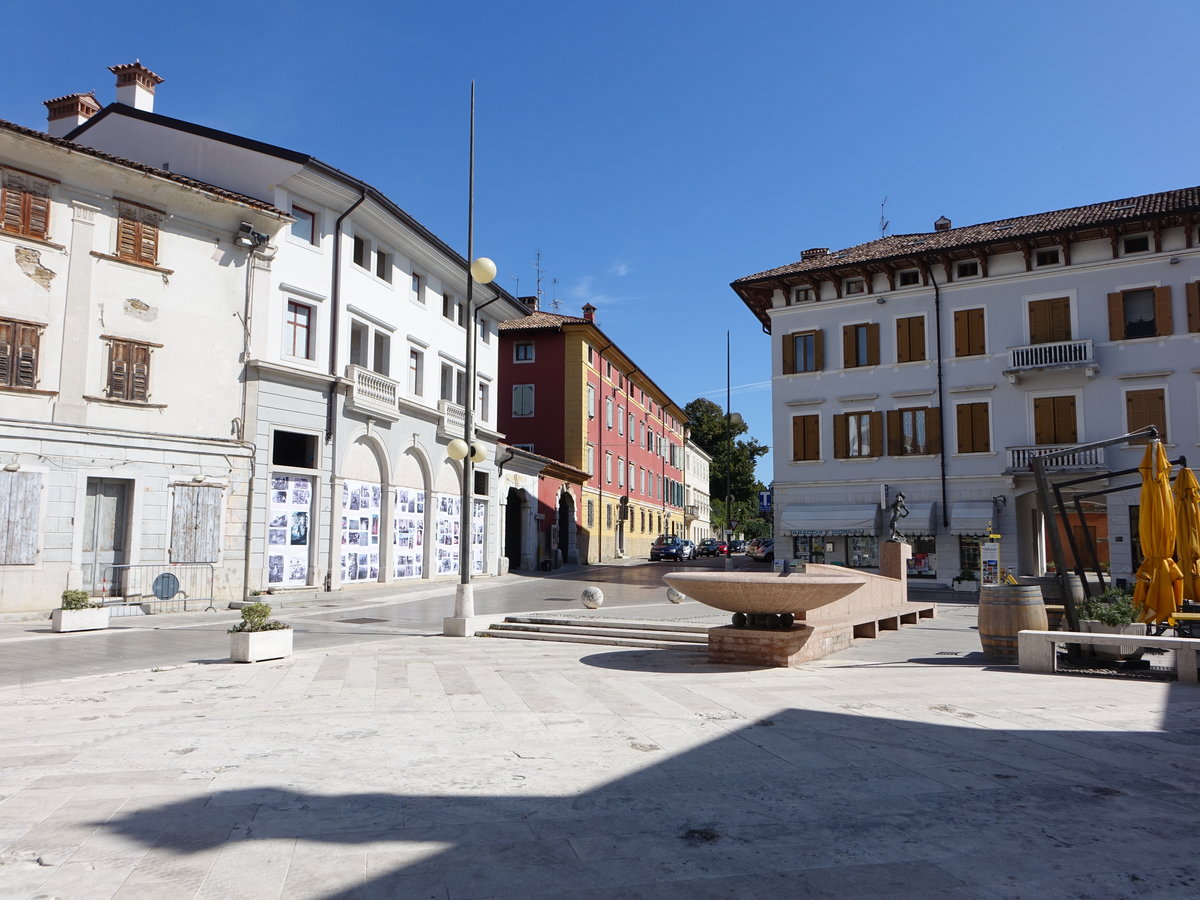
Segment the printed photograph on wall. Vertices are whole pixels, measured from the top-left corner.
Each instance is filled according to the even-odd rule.
[[[394,578],[419,578],[423,576],[424,534],[424,491],[399,487],[396,492],[393,521],[393,542]]]
[[[453,574],[458,571],[459,561],[459,510],[462,502],[458,496],[442,494],[434,497],[435,512],[433,557],[431,562],[437,575]]]
[[[379,580],[378,555],[381,490],[379,485],[348,480],[343,482],[341,518],[342,533],[341,542],[346,548],[342,558],[341,570],[345,581]]]
[[[483,574],[486,560],[485,547],[486,501],[474,499],[472,510],[471,535],[471,569],[473,574]]]
[[[268,512],[267,544],[272,549],[267,561],[267,585],[272,586],[306,586],[309,579],[309,538],[312,497],[312,480],[309,476],[281,475],[271,475],[271,503]]]

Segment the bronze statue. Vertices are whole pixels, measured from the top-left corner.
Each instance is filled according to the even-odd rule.
[[[890,534],[888,538],[888,542],[903,542],[905,539],[904,535],[898,530],[898,523],[899,519],[909,516],[909,511],[905,504],[905,496],[903,492],[898,492],[896,498],[890,507],[890,511],[889,528]]]

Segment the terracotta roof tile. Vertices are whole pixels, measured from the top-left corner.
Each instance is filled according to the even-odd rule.
[[[523,317],[501,322],[498,326],[499,331],[520,330],[558,330],[563,324],[588,324],[588,320],[580,317],[569,316],[541,311],[537,311]]]

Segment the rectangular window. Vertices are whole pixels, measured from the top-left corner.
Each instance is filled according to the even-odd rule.
[[[115,255],[120,259],[145,265],[156,265],[158,260],[159,229],[158,224],[162,216],[155,211],[122,202],[119,209]]]
[[[41,239],[47,239],[50,207],[49,198],[49,181],[35,176],[10,170],[2,170],[3,181],[0,190],[0,208],[4,212],[0,228],[5,232]]]
[[[316,217],[314,213],[297,205],[293,204],[290,211],[294,221],[290,227],[290,233],[293,237],[310,244],[316,244]]]
[[[957,453],[975,453],[990,452],[989,404],[984,402],[957,404],[956,409]]]
[[[449,320],[453,321],[455,317],[455,301],[453,295],[449,293],[443,293],[442,298],[442,315]]]
[[[594,361],[594,350],[592,346],[588,344],[587,349],[587,361],[589,365],[593,365]]]
[[[1040,344],[1067,341],[1072,340],[1072,330],[1069,298],[1064,297],[1032,301],[1028,305],[1028,312],[1030,344]]]
[[[107,386],[106,393],[109,398],[137,402],[147,402],[149,394],[150,345],[126,340],[109,339],[109,353]]]
[[[1126,236],[1123,240],[1123,254],[1130,254],[1148,252],[1150,249],[1150,239],[1148,235],[1138,235],[1136,236]]]
[[[490,397],[490,386],[486,383],[481,382],[478,386],[477,405],[478,417],[480,421],[485,422],[489,421],[490,415],[489,403]]]
[[[381,375],[390,376],[390,335],[380,331],[375,331],[373,338],[373,361],[372,370]]]
[[[1036,445],[1072,444],[1077,442],[1076,401],[1074,396],[1034,397],[1034,419],[1035,441]]]
[[[924,315],[899,318],[896,323],[897,328],[896,337],[897,362],[902,363],[926,360],[925,323]]]
[[[879,326],[876,322],[843,326],[843,350],[844,368],[879,365]]]
[[[513,386],[513,417],[528,417],[534,415],[534,384],[523,384]]]
[[[888,411],[887,415],[888,437],[888,454],[896,456],[933,454],[940,451],[940,417],[936,409],[920,407]]]
[[[607,429],[611,430],[613,426],[613,402],[611,398],[606,398],[605,401],[606,416],[605,421]]]
[[[586,449],[585,470],[589,476],[595,475],[595,445],[589,443]]]
[[[377,249],[375,257],[375,273],[377,277],[388,283],[392,283],[393,258],[392,254],[381,249]]]
[[[794,287],[792,293],[792,303],[797,304],[815,302],[816,298],[816,294],[813,287]]]
[[[955,357],[961,357],[986,354],[985,327],[984,308],[975,309],[955,310],[954,315],[955,343]]]
[[[0,566],[36,564],[39,536],[39,525],[41,506],[42,474],[28,471],[0,471],[0,508],[6,511],[0,518]]]
[[[605,483],[612,483],[612,463],[613,461],[612,454],[606,452],[605,457]]]
[[[312,359],[312,341],[313,310],[311,306],[293,301],[289,301],[284,326],[284,342],[283,351],[285,355],[305,359]]]
[[[956,278],[964,278],[975,277],[979,275],[979,263],[976,261],[963,261],[956,264]]]
[[[368,242],[362,236],[356,235],[353,238],[352,260],[355,264],[360,267],[366,268],[368,264],[369,250]]]
[[[534,343],[531,341],[519,341],[514,344],[514,362],[532,362],[535,358]]]
[[[618,457],[617,462],[617,466],[618,488],[624,488],[625,484],[625,465],[623,457]]]
[[[1048,248],[1050,249],[1038,250],[1035,255],[1034,262],[1037,267],[1057,265],[1061,262],[1060,252],[1059,248]]]
[[[844,294],[849,295],[860,294],[866,292],[866,286],[865,279],[861,278],[851,278],[844,281]]]
[[[481,317],[478,321],[478,335],[483,344],[490,344],[490,332],[489,323],[486,318]]]
[[[916,269],[907,269],[898,272],[898,283],[900,287],[913,286],[921,284],[921,278],[920,271]]]
[[[38,361],[41,332],[44,326],[15,320],[0,319],[0,387],[30,389],[36,388],[38,379]]]
[[[1152,425],[1157,427],[1160,439],[1167,442],[1165,394],[1163,388],[1155,389],[1130,390],[1125,393],[1126,409],[1126,431],[1133,432]],[[1131,441],[1131,443],[1142,444],[1148,442],[1147,437]]]
[[[783,374],[819,371],[823,369],[823,333],[818,330],[786,334],[783,339]]]
[[[618,434],[624,435],[624,408],[619,406],[617,408],[616,417]]]
[[[440,371],[440,378],[439,399],[446,401],[453,402],[454,398],[455,372],[454,367],[446,363],[442,363]]]
[[[409,363],[409,387],[410,393],[414,396],[423,396],[423,383],[424,355],[422,351],[414,348],[410,348]]]
[[[411,276],[411,285],[412,299],[421,304],[425,304],[423,277],[420,273],[413,272]]]
[[[1121,340],[1170,335],[1174,332],[1171,305],[1171,290],[1169,286],[1120,291],[1108,295],[1110,340]]]
[[[792,456],[793,461],[815,461],[820,459],[819,432],[819,415],[812,415],[792,416],[792,441],[793,445]]]
[[[853,412],[834,416],[834,429],[835,459],[872,457],[880,455],[882,449],[878,445],[882,435],[882,412]]]
[[[589,419],[593,419],[596,414],[596,394],[595,387],[588,383],[587,390],[587,414]]]
[[[586,504],[587,510],[587,527],[590,528],[594,527],[595,517],[595,501],[589,499]]]

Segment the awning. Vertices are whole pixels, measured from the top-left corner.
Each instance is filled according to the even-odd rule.
[[[897,528],[904,536],[931,536],[936,535],[938,529],[934,517],[936,503],[932,502],[905,503],[909,511],[909,515],[898,520]],[[882,510],[882,522],[885,532],[890,521],[890,510]],[[889,537],[888,533],[883,535],[884,539]]]
[[[875,504],[861,505],[791,505],[784,508],[781,520],[781,531],[787,535],[877,535],[877,516],[880,508]]]
[[[950,526],[950,533],[961,535],[986,535],[991,533],[991,524],[993,520],[993,505],[991,501],[956,501],[951,505]]]

